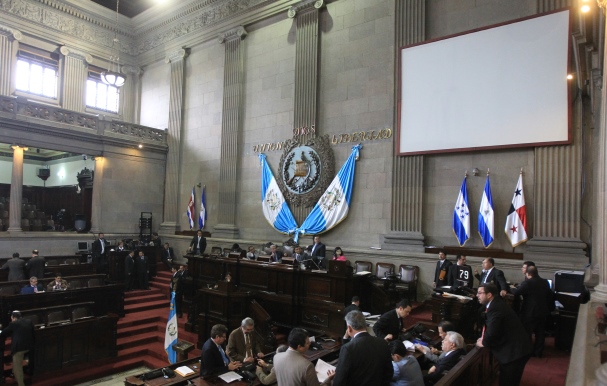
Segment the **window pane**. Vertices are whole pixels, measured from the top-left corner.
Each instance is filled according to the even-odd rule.
[[[29,90],[29,63],[18,59],[17,63],[16,74],[16,87],[18,90],[27,91]]]
[[[88,79],[90,80],[87,80],[86,101],[86,105],[89,106],[96,106],[96,82],[92,80]]]
[[[56,85],[57,83],[55,70],[48,68],[44,68],[43,79],[44,82],[43,87],[43,95],[49,97],[54,97],[56,94]]]
[[[57,72],[55,68],[51,66],[42,65],[36,62],[31,62],[24,59],[18,59],[16,71],[16,86],[17,90],[23,91],[52,98],[56,98],[57,94]]]
[[[98,96],[97,103],[97,107],[102,109],[107,110],[107,85],[103,84],[98,84],[97,89]]]
[[[116,87],[108,86],[108,88],[107,109],[110,111],[117,112],[118,110],[118,90]]]
[[[36,94],[42,94],[43,72],[42,66],[31,63],[30,66],[30,86],[29,91]]]
[[[106,85],[106,84],[96,78],[90,77],[87,81],[87,97],[86,102],[87,106],[111,112],[118,112],[119,98],[119,90],[115,87]]]

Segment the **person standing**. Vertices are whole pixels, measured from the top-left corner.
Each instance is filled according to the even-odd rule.
[[[93,262],[95,263],[97,269],[97,273],[103,273],[105,269],[107,263],[106,258],[106,245],[104,235],[103,233],[99,233],[97,239],[93,242],[92,247]]]
[[[149,290],[148,277],[148,264],[147,257],[145,256],[143,251],[139,251],[139,255],[135,260],[135,272],[137,277],[138,287],[140,289]]]
[[[493,258],[485,258],[482,263],[482,275],[479,274],[478,269],[475,269],[475,276],[479,281],[480,285],[479,286],[483,284],[494,283],[498,288],[499,293],[502,297],[506,295],[510,290],[504,275],[502,271],[494,267],[495,263]]]
[[[367,331],[366,321],[363,314],[359,311],[352,311],[346,315],[345,319],[347,326],[347,335],[351,338],[350,342],[342,346],[333,381],[333,386],[348,386],[352,385],[363,386],[385,386],[389,385],[393,375],[392,357],[388,345],[381,339],[370,335]]]
[[[8,276],[8,281],[18,281],[25,280],[25,274],[24,270],[25,268],[25,264],[24,260],[20,259],[19,253],[13,253],[12,258],[7,261],[0,269],[9,271]]]
[[[397,303],[395,309],[389,311],[383,314],[373,326],[373,330],[376,336],[381,339],[384,339],[389,342],[390,341],[399,339],[398,336],[406,331],[404,327],[404,318],[409,315],[412,309],[407,300],[404,299]]]
[[[500,367],[499,386],[519,386],[524,369],[532,351],[532,346],[527,332],[519,319],[511,308],[499,295],[498,289],[495,284],[489,284],[481,284],[478,289],[477,296],[480,303],[485,306],[485,316],[486,320],[482,335],[476,342],[476,346],[485,347],[491,350]]]
[[[446,259],[446,254],[441,250],[438,255],[439,259],[436,264],[433,284],[433,288],[441,287],[448,285],[448,275],[449,269],[452,264],[449,260]]]
[[[317,235],[313,237],[314,243],[308,246],[307,249],[308,253],[321,269],[326,267],[325,257],[326,255],[326,247],[321,241],[320,236]]]
[[[23,319],[20,311],[15,310],[11,314],[11,321],[7,327],[0,332],[0,339],[2,338],[11,337],[11,351],[13,366],[13,372],[18,385],[20,386],[24,386],[23,360],[26,353],[34,348],[34,327],[32,323],[29,319]]]
[[[169,270],[173,269],[172,264],[175,258],[174,252],[172,247],[170,247],[169,243],[165,242],[163,247],[161,251],[161,259],[162,261]]]
[[[206,248],[206,238],[204,238],[201,230],[199,230],[198,229],[196,237],[195,235],[192,240],[188,249],[191,253],[201,255],[203,254]]]
[[[182,318],[182,310],[183,298],[185,277],[185,266],[180,265],[178,270],[174,266],[172,269],[173,275],[171,279],[170,286],[170,291],[175,293],[175,311],[178,318]]]
[[[130,291],[133,289],[134,275],[134,251],[130,251],[126,257],[125,258],[125,291]]]
[[[26,264],[26,268],[30,277],[35,276],[35,277],[43,279],[44,277],[45,259],[39,255],[39,251],[35,249],[32,252],[32,256],[30,260]]]
[[[472,289],[473,287],[473,281],[472,268],[466,264],[466,256],[462,255],[457,255],[457,260],[455,265],[451,265],[449,270],[448,279],[448,285],[454,287],[466,287]]]

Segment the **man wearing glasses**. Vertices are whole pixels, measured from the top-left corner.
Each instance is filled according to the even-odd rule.
[[[254,330],[254,319],[247,317],[241,321],[241,326],[230,333],[227,346],[227,355],[234,361],[238,361],[244,364],[250,363],[254,361],[255,357],[260,358],[264,356],[261,349],[261,345],[256,338]]]
[[[222,346],[225,343],[227,331],[227,327],[218,323],[211,328],[211,336],[205,343],[202,349],[200,377],[209,375],[220,374],[237,369],[241,367],[241,362],[237,362],[231,361],[225,352]]]
[[[516,386],[520,384],[523,372],[532,350],[530,339],[518,317],[508,304],[498,296],[498,288],[493,284],[480,284],[476,295],[480,303],[485,306],[485,324],[482,335],[477,341],[476,346],[490,349],[500,365],[499,386]]]

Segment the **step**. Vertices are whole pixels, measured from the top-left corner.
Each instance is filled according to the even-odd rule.
[[[149,293],[144,295],[133,297],[126,299],[125,300],[124,304],[127,305],[142,303],[154,301],[167,300],[167,302],[169,301],[168,297],[165,295],[161,293],[154,291],[154,293]]]
[[[117,339],[117,347],[119,350],[132,347],[136,347],[140,346],[144,347],[152,343],[159,341],[160,337],[157,331],[153,332],[148,332],[131,336],[120,338]]]
[[[170,303],[168,300],[160,300],[162,301],[145,302],[147,303],[137,304],[125,305],[125,313],[139,312],[142,311],[154,309],[160,309],[165,308],[168,314]]]
[[[154,332],[152,333],[157,333],[162,330],[161,325],[157,322],[151,322],[153,323],[148,323],[125,327],[120,328],[117,333],[117,339],[128,337],[133,337],[140,334]]]

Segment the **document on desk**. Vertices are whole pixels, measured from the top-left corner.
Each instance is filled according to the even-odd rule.
[[[220,378],[227,383],[230,383],[234,381],[241,380],[242,378],[243,377],[233,371],[230,371],[228,372],[218,376]]]
[[[184,377],[191,375],[195,373],[190,367],[186,366],[181,366],[177,368],[176,367],[175,372]]]
[[[333,371],[337,368],[334,366],[329,364],[321,359],[318,359],[316,364],[315,369],[317,376],[318,379],[320,383],[324,382],[328,377],[327,373],[329,370],[333,370]]]

